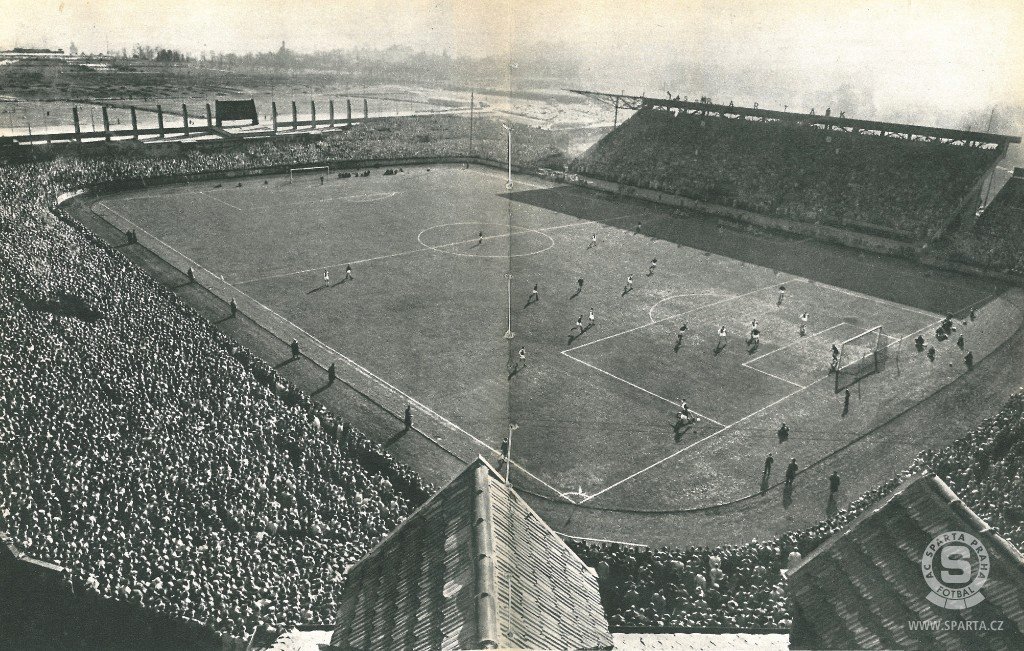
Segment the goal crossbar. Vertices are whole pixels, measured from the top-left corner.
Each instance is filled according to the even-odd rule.
[[[838,392],[854,384],[864,378],[879,371],[884,367],[889,346],[889,338],[884,333],[881,325],[871,328],[836,344],[839,349],[839,354],[834,363],[833,369],[835,376],[835,391]]]
[[[308,166],[306,167],[301,167],[289,168],[289,182],[294,181],[296,174],[316,174],[318,173],[327,175],[331,172],[329,166]]]

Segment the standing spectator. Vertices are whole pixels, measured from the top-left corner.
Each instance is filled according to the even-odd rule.
[[[783,421],[777,431],[777,437],[780,444],[787,442],[790,431],[787,424]]]
[[[794,481],[796,475],[798,471],[798,465],[795,458],[792,458],[791,461],[787,467],[785,475],[785,483],[786,487],[791,487]]]

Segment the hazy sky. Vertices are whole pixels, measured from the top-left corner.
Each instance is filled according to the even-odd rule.
[[[765,105],[774,103],[771,84],[781,84],[780,96],[806,102],[841,88],[882,109],[890,104],[971,107],[998,101],[1024,103],[1024,0],[851,0],[843,1],[767,0],[762,2],[594,0],[347,0],[343,1],[221,0],[0,0],[0,47],[21,46],[67,47],[72,40],[85,52],[145,43],[199,52],[205,50],[246,52],[276,49],[283,40],[294,50],[402,45],[460,55],[513,55],[539,41],[565,45],[578,53],[595,81],[637,92],[657,93],[663,88],[683,92],[727,93],[738,100],[762,97]]]

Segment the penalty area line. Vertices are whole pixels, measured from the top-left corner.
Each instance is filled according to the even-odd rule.
[[[664,397],[636,384],[615,375],[594,365],[573,356],[567,351],[562,351],[562,354],[575,361],[625,384],[651,396],[677,407],[679,406],[679,401],[674,400]],[[724,425],[716,420],[706,415],[691,409],[690,411],[705,420],[720,427],[724,427]]]

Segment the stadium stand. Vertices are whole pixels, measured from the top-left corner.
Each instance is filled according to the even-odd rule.
[[[573,171],[606,180],[682,195],[693,199],[804,222],[823,223],[898,239],[929,240],[939,236],[963,209],[966,198],[976,195],[984,174],[1000,156],[995,149],[954,146],[820,129],[793,123],[757,122],[647,108],[640,110],[571,164]]]
[[[987,268],[1017,275],[1024,274],[1024,168],[1018,168],[978,219],[969,237],[957,238],[954,242],[954,250],[958,258],[978,262]]]

